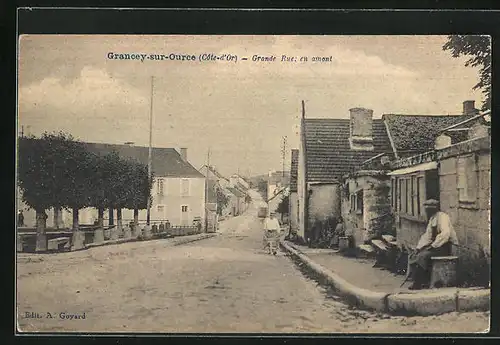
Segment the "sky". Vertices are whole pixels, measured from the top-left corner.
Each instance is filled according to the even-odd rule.
[[[478,69],[464,66],[465,59],[451,57],[450,52],[441,50],[447,36],[188,36],[24,35],[19,42],[18,95],[18,129],[30,134],[64,131],[83,141],[120,144],[131,142],[141,146],[148,146],[151,108],[153,121],[152,143],[156,147],[188,148],[188,159],[197,169],[206,164],[210,149],[210,163],[226,176],[237,172],[249,176],[264,174],[271,170],[281,170],[283,137],[287,138],[285,168],[290,167],[290,150],[299,147],[301,100],[305,100],[306,118],[349,118],[349,108],[362,107],[373,109],[375,119],[386,113],[411,114],[460,114],[464,100],[475,100],[479,109],[482,98],[480,92],[471,90],[478,80]],[[128,53],[194,55],[197,61],[149,61],[109,59],[108,53],[121,54]],[[198,61],[202,53],[217,55],[228,54],[239,57],[237,61]],[[254,55],[264,57],[275,56],[275,61],[251,61]],[[314,56],[331,58],[330,62],[312,62]],[[282,55],[296,58],[297,62],[281,62]],[[308,61],[300,61],[300,57],[308,57]]]

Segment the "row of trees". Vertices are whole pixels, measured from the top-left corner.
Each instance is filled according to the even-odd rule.
[[[134,217],[136,224],[138,220],[138,209],[146,209],[148,199],[151,195],[152,179],[148,178],[147,166],[131,160],[126,160],[122,158],[115,152],[102,155],[89,151],[83,143],[75,140],[72,136],[62,133],[53,134],[45,133],[39,138],[33,137],[23,137],[19,139],[18,156],[18,180],[22,193],[23,200],[28,206],[36,211],[37,226],[37,248],[39,236],[41,241],[45,241],[44,237],[39,235],[44,235],[46,215],[45,210],[52,208],[59,211],[63,208],[72,210],[73,216],[73,231],[78,230],[78,218],[79,210],[86,207],[94,207],[98,209],[98,223],[102,228],[104,211],[108,208],[117,210],[118,220],[117,226],[121,227],[121,208],[134,209]]]

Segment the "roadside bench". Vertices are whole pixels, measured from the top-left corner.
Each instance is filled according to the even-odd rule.
[[[431,288],[448,287],[453,287],[457,285],[457,270],[458,256],[443,256],[441,257],[431,257],[432,266],[431,273],[430,286]]]
[[[49,239],[47,243],[47,249],[50,250],[61,250],[65,248],[69,248],[71,238],[67,237],[59,237],[57,238]]]
[[[392,272],[396,274],[396,259],[398,251],[397,243],[395,237],[391,235],[382,235],[380,239],[375,239],[371,241],[371,243],[375,250],[376,254],[376,261],[373,267],[382,267],[386,268]]]

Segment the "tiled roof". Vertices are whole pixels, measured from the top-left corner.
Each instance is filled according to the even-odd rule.
[[[199,177],[203,178],[204,176],[189,163],[183,160],[178,151],[173,148],[158,148],[154,147],[152,150],[152,171],[154,176],[171,177]],[[127,145],[108,144],[96,143],[84,143],[90,151],[100,154],[104,154],[116,151],[120,157],[132,159],[146,165],[148,164],[148,147],[133,146]]]
[[[297,149],[292,149],[291,154],[291,159],[290,190],[292,192],[297,192],[297,186],[298,166],[299,150]]]
[[[440,131],[445,128],[465,120],[471,116],[467,115],[412,115],[386,114],[382,117],[386,122],[398,155],[402,157],[431,150],[434,148],[434,142]],[[446,133],[452,138],[452,144],[462,141],[467,140],[467,132],[450,132]]]
[[[370,151],[352,150],[349,143],[350,127],[350,119],[305,119],[304,122],[305,147],[306,151],[307,177],[307,182],[332,182],[346,174],[366,160],[380,153],[391,153],[392,149],[388,138],[386,129],[382,120],[378,119],[373,119],[373,131],[372,133],[374,150]]]

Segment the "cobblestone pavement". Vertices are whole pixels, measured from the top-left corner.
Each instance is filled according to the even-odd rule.
[[[482,332],[488,329],[489,313],[453,313],[436,317],[395,317],[351,309],[339,300],[303,276],[283,253],[273,257],[262,250],[262,234],[254,206],[245,215],[224,221],[221,225],[221,235],[196,242],[175,246],[167,240],[146,241],[94,248],[86,251],[40,256],[32,255],[28,261],[25,256],[18,259],[18,325],[22,331],[138,332],[329,332]],[[70,316],[85,313],[85,319],[60,319],[60,313]],[[27,318],[26,312],[38,313],[42,318]]]

